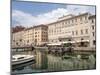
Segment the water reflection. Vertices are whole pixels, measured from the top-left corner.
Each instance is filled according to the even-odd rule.
[[[89,55],[88,57],[90,58],[86,59],[81,59],[80,56],[75,55],[77,56],[72,56],[70,55],[71,58],[66,59],[61,57],[62,56],[57,56],[50,54],[48,54],[45,52],[38,51],[36,54],[36,62],[32,61],[24,64],[19,65],[19,66],[20,67],[16,66],[11,67],[13,68],[13,72],[16,73],[28,73],[35,72],[33,73],[40,72],[55,71],[60,71],[67,70],[65,71],[72,70],[80,70],[91,69],[95,69],[96,65],[95,66],[96,62],[94,55]],[[32,54],[32,51],[28,51],[30,52],[22,52],[18,53],[17,51],[17,54]]]

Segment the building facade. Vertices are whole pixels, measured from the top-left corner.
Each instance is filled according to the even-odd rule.
[[[12,47],[19,47],[24,45],[24,38],[23,37],[24,31],[18,31],[20,32],[16,32],[12,34],[12,39],[11,43]]]
[[[93,47],[93,45],[91,45],[92,41],[91,41],[94,37],[91,37],[91,24],[89,17],[92,15],[88,13],[82,13],[84,14],[80,14],[76,16],[73,15],[69,17],[66,17],[65,19],[65,16],[63,20],[63,17],[61,21],[61,19],[56,21],[57,22],[55,22],[48,24],[48,39],[49,41],[47,42],[52,43],[59,43],[57,42],[62,43],[66,43],[70,42],[73,43],[74,46],[82,46],[89,47],[87,46],[91,47],[89,46]],[[93,34],[94,32],[94,36],[95,36],[95,31],[92,33]],[[93,24],[95,27],[95,22]]]
[[[85,13],[77,15],[72,15],[72,14],[58,18],[59,19],[55,22],[44,25],[40,25],[24,29],[23,31],[17,32],[12,34],[13,38],[12,36],[12,46],[19,46],[34,45],[41,45],[46,44],[50,45],[55,44],[60,44],[69,43],[69,42],[73,44],[73,46],[77,47],[75,46],[81,47],[79,46],[86,47],[95,47],[96,42],[95,33],[96,35],[95,31],[95,27],[96,25],[95,21],[96,17],[95,16],[97,15],[92,15],[88,13]]]
[[[42,45],[46,43],[47,43],[48,39],[48,34],[47,36],[48,32],[47,34],[48,30],[48,27],[44,25],[38,25],[40,26],[35,26],[34,29],[34,43],[37,45]]]
[[[12,45],[13,47],[17,47],[18,45],[18,47],[23,46],[38,45],[42,45],[46,43],[47,43],[48,38],[47,33],[47,31],[48,27],[44,25],[38,25],[40,26],[36,26],[24,29],[23,31],[16,32],[12,34]]]
[[[30,28],[28,28],[24,30],[23,38],[24,40],[24,46],[28,46],[34,44],[34,28],[32,27]]]
[[[96,45],[96,15],[93,15],[89,17],[90,25],[91,34],[90,35],[90,45],[91,47],[95,47]]]

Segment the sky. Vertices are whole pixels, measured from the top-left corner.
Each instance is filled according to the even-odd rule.
[[[26,1],[15,1],[13,0],[12,3],[12,26],[14,27],[20,25],[25,27],[29,27],[42,24],[46,24],[56,21],[58,18],[63,16],[64,15],[72,14],[77,15],[80,13],[83,13],[88,12],[94,15],[95,13],[95,6],[78,5],[65,4],[49,3],[32,2]]]

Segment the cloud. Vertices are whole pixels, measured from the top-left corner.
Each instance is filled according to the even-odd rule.
[[[95,14],[95,7],[93,6],[87,6],[83,5],[85,6],[81,5],[68,5],[67,8],[68,9],[70,13],[74,14],[78,15],[76,14],[88,12],[92,14]]]
[[[18,24],[23,26],[28,27],[36,25],[45,24],[50,23],[55,21],[60,17],[64,15],[71,14],[75,14],[73,15],[77,14],[76,15],[80,13],[91,12],[89,13],[95,14],[95,7],[89,6],[84,6],[70,5],[66,5],[66,8],[58,8],[49,12],[41,14],[34,16],[32,14],[24,12],[20,10],[13,10],[12,13],[12,19],[13,21],[11,22],[16,22],[15,25],[12,26],[16,26]]]
[[[36,25],[49,23],[57,20],[58,18],[59,17],[60,17],[67,14],[69,12],[65,9],[63,8],[59,8],[55,10],[51,10],[53,11],[47,13],[41,14],[34,16],[32,14],[23,12],[24,11],[17,10],[13,10],[12,15],[12,20],[19,24],[23,26],[27,26],[25,27],[29,26],[27,27],[31,26]]]

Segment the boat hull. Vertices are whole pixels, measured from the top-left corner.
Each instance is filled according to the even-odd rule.
[[[12,61],[12,65],[16,65],[28,62],[36,59],[32,58],[27,58],[29,59],[25,59],[16,61]]]

